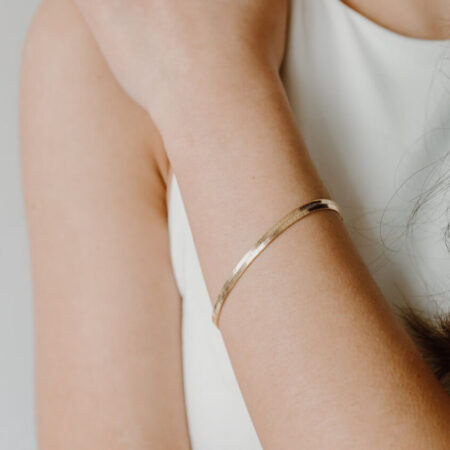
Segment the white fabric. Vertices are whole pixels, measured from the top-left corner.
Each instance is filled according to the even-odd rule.
[[[449,218],[450,165],[443,157],[450,148],[450,41],[429,41],[404,37],[375,24],[337,0],[294,0],[293,4],[284,79],[294,112],[310,153],[333,198],[341,205],[349,231],[363,258],[390,303],[400,303],[404,296],[409,303],[425,308],[430,315],[439,305],[447,311],[450,298],[444,291],[450,287],[450,259],[443,237]],[[168,206],[172,261],[176,279],[183,301],[183,347],[184,381],[189,427],[194,450],[255,450],[261,447],[238,386],[221,336],[211,321],[211,306],[176,177],[173,175]],[[405,228],[416,197],[444,175],[442,189],[434,194],[418,213],[416,225]]]

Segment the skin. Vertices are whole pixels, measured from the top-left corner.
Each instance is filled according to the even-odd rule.
[[[388,0],[345,0],[345,3],[382,26],[396,32],[406,36],[424,39],[447,39],[450,35],[450,3],[446,0],[433,0],[429,1],[419,0],[398,0],[394,1]]]
[[[167,5],[172,2],[134,2],[135,9],[119,3],[77,2],[94,36],[70,0],[46,0],[35,19],[25,50],[22,83],[22,146],[24,183],[32,251],[36,306],[38,431],[42,449],[190,448],[182,392],[179,299],[170,265],[165,202],[170,169],[176,171],[212,303],[239,258],[267,228],[300,203],[328,195],[297,132],[277,71],[282,58],[285,14],[281,2],[245,2],[245,9],[209,2],[201,14],[188,14],[195,4],[186,0],[176,9],[145,10],[144,6]],[[352,244],[344,225],[333,213],[321,212],[302,220],[279,237],[249,269],[230,295],[221,316],[221,331],[249,411],[264,448],[448,448],[450,409],[448,398],[395,318]],[[187,26],[192,32],[189,39],[176,40]],[[409,14],[397,29],[405,29]],[[207,19],[221,16],[220,24]],[[245,92],[238,87],[247,79]],[[203,24],[214,23],[214,30]]]
[[[180,300],[171,267],[166,212],[166,180],[169,166],[158,132],[144,111],[126,95],[112,76],[77,8],[70,1],[48,0],[40,8],[31,27],[24,54],[21,99],[21,125],[23,178],[30,235],[35,296],[37,424],[40,448],[47,450],[60,449],[190,449],[184,406],[181,365]]]

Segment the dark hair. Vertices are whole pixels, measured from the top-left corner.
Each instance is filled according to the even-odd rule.
[[[443,102],[445,114],[441,115],[437,114],[437,123],[425,130],[422,142],[426,146],[421,148],[429,155],[438,147],[436,160],[419,171],[424,175],[424,180],[420,194],[413,198],[413,206],[406,225],[406,236],[411,237],[413,225],[417,224],[420,211],[426,206],[440,218],[444,217],[444,225],[437,225],[443,236],[444,251],[450,251],[450,152],[447,145],[450,140],[450,134],[448,106],[450,102],[450,91],[448,82],[450,78],[450,47],[443,46],[442,58],[436,65],[431,86],[429,90],[429,96],[433,95],[439,102]],[[436,313],[430,317],[426,317],[420,310],[411,306],[400,306],[394,305],[394,311],[421,352],[425,360],[450,396],[450,311]],[[448,289],[443,293],[439,293],[447,304],[450,299],[450,290]],[[424,213],[426,222],[432,220],[432,214]],[[431,118],[427,110],[427,119]],[[419,174],[415,173],[410,178]]]
[[[404,306],[400,307],[396,307],[397,312],[409,334],[420,350],[425,360],[447,392],[450,396],[450,313],[437,314],[431,319],[426,318],[416,310],[409,306]]]

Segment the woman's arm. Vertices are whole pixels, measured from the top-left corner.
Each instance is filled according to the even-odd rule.
[[[450,441],[450,408],[449,399],[393,315],[351,241],[345,227],[334,213],[322,212],[308,217],[290,228],[255,261],[231,293],[221,316],[221,330],[239,383],[264,449],[297,448],[448,448]],[[295,126],[279,77],[276,59],[263,37],[271,36],[282,2],[258,1],[230,2],[137,0],[131,3],[77,0],[119,81],[148,108],[160,129],[181,188],[207,286],[213,303],[222,285],[241,256],[277,220],[297,205],[328,194],[313,166]]]
[[[40,8],[29,34],[24,56],[22,75],[21,127],[23,174],[32,253],[36,322],[36,363],[37,418],[40,449],[46,450],[190,449],[185,415],[182,382],[180,331],[180,302],[171,267],[165,203],[165,185],[161,173],[166,163],[159,135],[146,114],[128,98],[114,80],[78,10],[69,0],[46,0]]]
[[[265,449],[294,448],[448,448],[450,441],[450,405],[448,397],[394,317],[381,293],[354,247],[344,225],[334,213],[320,212],[297,223],[276,240],[250,267],[230,294],[221,315],[221,331],[248,408]],[[178,121],[185,137],[169,140],[169,154],[181,187],[207,285],[213,302],[237,261],[266,230],[291,209],[314,198],[328,197],[297,133],[279,80],[271,75],[242,74],[247,88],[216,90],[205,86],[198,90],[194,109],[201,120]],[[218,83],[225,87],[228,81],[219,78]]]

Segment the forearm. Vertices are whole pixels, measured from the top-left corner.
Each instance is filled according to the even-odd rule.
[[[161,129],[167,153],[179,181],[188,206],[189,214],[199,252],[205,254],[208,287],[211,296],[215,296],[237,261],[255,240],[271,225],[289,210],[313,198],[328,195],[302,143],[288,106],[281,83],[274,74],[249,70],[245,72],[232,74],[226,79],[220,78],[216,85],[213,80],[197,84],[198,89],[191,83],[187,83],[191,89],[180,89],[186,94],[173,96],[174,106],[170,105],[156,114],[157,122]],[[209,254],[212,248],[216,249],[215,256]]]
[[[449,406],[447,397],[394,317],[354,247],[343,224],[334,213],[322,212],[308,217],[287,230],[251,266],[230,294],[221,316],[221,330],[242,391],[264,448],[359,448],[420,447],[445,448],[450,438],[448,432]],[[313,166],[296,128],[280,82],[274,73],[248,70],[219,77],[216,82],[191,83],[186,95],[174,95],[174,104],[156,113],[171,162],[180,184],[205,279],[212,302],[239,259],[266,230],[291,209],[315,198],[329,196]],[[175,114],[175,96],[178,100]]]

